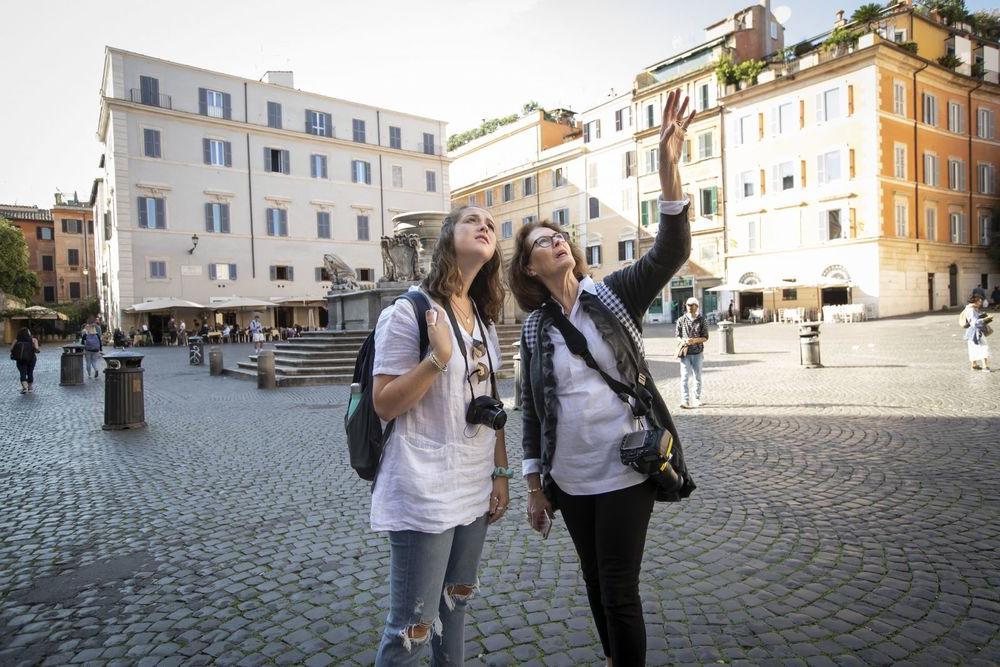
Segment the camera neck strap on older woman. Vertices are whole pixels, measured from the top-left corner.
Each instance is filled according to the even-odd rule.
[[[444,302],[444,307],[455,335],[465,366],[465,373],[466,381],[470,389],[471,399],[476,399],[471,379],[472,372],[470,371],[468,354],[464,339],[463,329],[458,323],[449,300]],[[482,336],[488,364],[493,397],[498,399],[498,394],[494,370],[488,344],[486,328],[479,314],[475,302],[470,299],[474,315]]]
[[[620,400],[629,405],[633,415],[637,420],[651,416],[652,396],[644,386],[646,379],[645,374],[639,373],[637,387],[634,388],[613,378],[601,368],[589,350],[586,338],[569,320],[563,312],[561,306],[552,300],[548,300],[543,305],[543,309],[551,318],[554,325],[563,337],[570,352],[583,359],[586,365],[597,372]]]

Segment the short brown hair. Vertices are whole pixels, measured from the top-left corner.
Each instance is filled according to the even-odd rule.
[[[509,286],[520,308],[526,312],[531,312],[539,308],[551,294],[541,281],[527,273],[527,266],[530,249],[525,247],[526,238],[536,229],[543,227],[561,233],[566,232],[561,226],[548,220],[527,223],[518,230],[509,269]],[[582,251],[578,245],[569,240],[568,247],[575,261],[574,274],[578,280],[582,280],[590,272]]]

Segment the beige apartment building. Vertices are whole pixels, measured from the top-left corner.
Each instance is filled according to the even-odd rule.
[[[375,281],[383,274],[379,237],[392,233],[391,217],[406,211],[446,209],[449,205],[448,160],[442,150],[445,122],[295,89],[292,72],[269,72],[258,81],[108,47],[105,56],[97,137],[105,149],[93,195],[97,237],[97,267],[103,308],[112,326],[123,325],[130,305],[170,296],[206,305],[235,295],[272,301],[266,316],[280,326],[326,324],[324,297],[330,286],[322,261],[325,253],[337,254],[356,270],[361,281]],[[149,320],[156,328],[165,315]],[[192,313],[175,313],[190,320]]]

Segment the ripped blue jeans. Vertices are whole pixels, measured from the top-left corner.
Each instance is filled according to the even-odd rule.
[[[437,535],[415,531],[390,531],[389,536],[391,552],[390,569],[390,609],[375,661],[377,667],[392,667],[418,664],[428,644],[432,647],[432,666],[462,665],[464,661],[464,620],[467,603],[478,585],[477,571],[486,533],[486,515],[468,525],[455,527]]]

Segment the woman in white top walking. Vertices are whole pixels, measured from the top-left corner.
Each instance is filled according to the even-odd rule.
[[[464,658],[464,611],[478,584],[478,565],[488,525],[502,518],[507,508],[509,471],[502,427],[494,431],[497,421],[476,418],[468,412],[471,402],[489,401],[494,388],[490,371],[499,367],[500,353],[494,322],[502,309],[502,256],[498,250],[494,219],[484,208],[463,207],[446,216],[428,275],[419,289],[431,302],[426,317],[429,345],[427,356],[420,358],[418,323],[411,302],[402,299],[382,312],[376,327],[373,396],[375,410],[383,421],[396,420],[385,449],[371,499],[371,526],[374,531],[388,531],[390,546],[390,609],[376,658],[376,665],[417,665],[427,644],[431,644],[434,665],[462,665]]]

